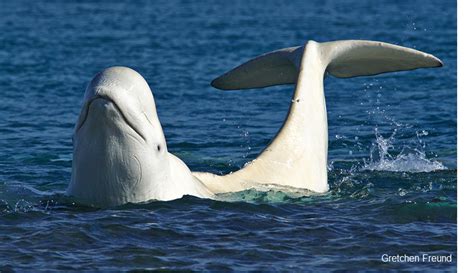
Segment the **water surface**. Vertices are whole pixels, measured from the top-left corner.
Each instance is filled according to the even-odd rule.
[[[298,1],[285,1],[124,1],[119,4],[111,2],[16,1],[2,2],[0,10],[0,222],[0,270],[92,270],[123,271],[139,269],[298,271],[373,269],[444,270],[454,271],[456,267],[457,178],[456,151],[456,5],[448,1],[400,1],[389,3],[374,1]],[[309,39],[324,41],[351,39],[378,40],[415,48],[435,55],[444,61],[445,67],[348,79],[327,78],[325,83],[329,126],[329,193],[320,195],[271,187],[223,195],[216,201],[187,197],[175,201],[128,205],[112,209],[96,209],[78,205],[63,195],[70,177],[72,157],[72,133],[86,85],[95,73],[109,66],[122,65],[131,67],[143,75],[152,88],[170,151],[185,161],[192,170],[225,173],[239,169],[261,151],[278,131],[286,115],[293,91],[293,86],[230,92],[217,91],[209,85],[211,80],[231,68],[257,55],[280,48],[304,44]],[[382,263],[381,255],[423,255],[454,255],[453,263]]]

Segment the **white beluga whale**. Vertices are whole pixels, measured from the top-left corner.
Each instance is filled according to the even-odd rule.
[[[269,184],[305,189],[320,193],[328,191],[327,173],[328,127],[323,82],[326,74],[341,78],[373,75],[389,72],[442,66],[442,62],[435,57],[417,50],[380,42],[352,40],[321,43],[310,41],[303,46],[282,49],[259,56],[235,68],[211,82],[214,87],[226,90],[256,88],[285,84],[296,84],[289,112],[283,125],[275,137],[256,159],[246,164],[241,170],[222,176],[209,173],[193,172],[179,159],[168,152],[163,132],[158,118],[152,93],[146,82],[137,72],[125,67],[111,67],[96,75],[86,89],[82,110],[76,125],[74,135],[74,149],[72,174],[67,193],[81,203],[103,207],[154,200],[170,200],[189,195],[206,198],[214,198],[217,193],[234,192]]]
[[[85,92],[83,106],[75,128],[73,139],[74,148],[71,180],[66,194],[73,196],[78,202],[101,207],[107,207],[150,200],[170,200],[180,198],[186,194],[201,197],[211,197],[212,193],[197,179],[193,176],[187,166],[179,159],[168,152],[166,142],[156,110],[154,99],[148,84],[142,76],[130,68],[122,67],[111,67],[97,74],[89,84]]]

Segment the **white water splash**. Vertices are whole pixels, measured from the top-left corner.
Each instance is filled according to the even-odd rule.
[[[405,152],[406,149],[402,149],[400,153],[394,156],[389,153],[389,150],[394,150],[393,141],[397,130],[394,131],[390,137],[385,138],[380,134],[376,127],[375,131],[376,141],[371,150],[370,159],[361,169],[362,170],[380,171],[401,172],[430,172],[438,170],[443,170],[448,169],[441,162],[427,158],[425,152],[421,149],[413,149],[409,152]],[[425,135],[425,131],[423,131],[423,135]],[[419,134],[417,134],[418,138]]]

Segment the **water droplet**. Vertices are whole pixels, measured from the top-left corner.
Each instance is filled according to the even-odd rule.
[[[399,188],[398,191],[399,196],[405,196],[407,193],[407,191],[401,188]]]

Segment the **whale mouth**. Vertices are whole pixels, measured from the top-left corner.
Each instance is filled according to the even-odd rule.
[[[83,117],[81,114],[81,119],[78,124],[80,125],[76,127],[76,132],[77,132],[82,128],[86,121],[89,115],[89,112],[91,104],[95,101],[100,99],[108,102],[112,104],[126,124],[138,135],[144,140],[146,141],[146,139],[144,135],[139,131],[137,127],[132,124],[127,118],[125,114],[124,114],[122,110],[110,97],[102,95],[96,95],[87,101],[85,108],[85,114]]]

